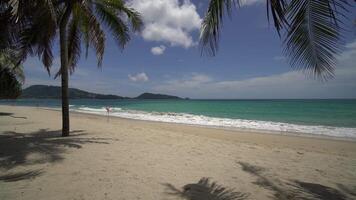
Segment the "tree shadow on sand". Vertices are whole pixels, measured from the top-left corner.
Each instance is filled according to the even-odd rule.
[[[30,179],[34,178],[42,174],[44,172],[41,170],[28,170],[28,171],[13,173],[11,173],[3,175],[0,176],[0,181],[7,182],[12,182],[19,181],[23,180]]]
[[[351,191],[347,187],[340,184],[337,184],[340,190],[330,187],[315,183],[303,182],[304,181],[293,180],[289,182],[284,184],[277,179],[270,178],[263,173],[265,169],[261,167],[255,166],[248,163],[243,162],[239,162],[242,168],[242,170],[256,177],[258,181],[252,182],[261,187],[269,190],[274,193],[274,199],[279,200],[291,199],[292,200],[316,200],[320,199],[325,200],[346,200],[350,199],[343,193],[347,193],[345,191]],[[353,193],[348,193],[351,197]],[[340,189],[342,185],[344,189]]]
[[[177,188],[171,184],[168,183],[164,184],[166,187],[166,194],[167,194],[189,200],[242,200],[247,198],[248,194],[237,192],[230,188],[227,188],[214,182],[210,182],[209,178],[202,177],[197,183],[186,184],[181,190]]]
[[[0,112],[0,117],[9,117],[16,118],[27,119],[27,117],[17,116],[13,116],[14,113],[2,112]]]
[[[8,132],[0,133],[0,170],[8,171],[17,167],[25,167],[31,165],[61,162],[64,158],[64,154],[68,148],[75,148],[77,149],[82,148],[82,145],[90,143],[103,144],[109,144],[109,141],[114,139],[108,138],[85,137],[87,134],[82,130],[76,130],[71,132],[71,136],[67,137],[61,137],[61,130],[51,131],[42,128],[41,130],[30,133]],[[38,176],[42,174],[44,170],[36,170],[32,171],[10,173],[0,176],[0,181],[4,181],[6,182],[22,180]]]
[[[1,112],[0,113],[0,117],[3,116],[9,116],[13,115],[13,113]]]

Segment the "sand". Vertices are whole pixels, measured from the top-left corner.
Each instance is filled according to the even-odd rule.
[[[106,117],[71,112],[71,137],[60,138],[61,116],[60,111],[29,107],[0,106],[0,199],[23,199],[30,200],[44,199],[48,200],[57,199],[125,199],[129,200],[138,199],[152,200],[167,199],[194,199],[194,194],[199,194],[201,200],[207,199],[214,187],[222,186],[232,190],[237,193],[226,193],[244,199],[356,199],[356,142],[337,140],[326,138],[313,138],[217,129],[175,124],[112,118],[108,121]],[[208,183],[217,182],[217,186]]]

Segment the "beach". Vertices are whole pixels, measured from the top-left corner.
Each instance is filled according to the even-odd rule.
[[[71,137],[61,138],[61,111],[38,107],[5,106],[0,105],[0,199],[136,199],[181,199],[189,192],[182,188],[188,184],[197,185],[198,181],[205,178],[222,186],[233,190],[239,194],[242,199],[356,199],[356,141],[321,137],[305,137],[283,134],[271,134],[240,130],[231,130],[180,124],[144,121],[71,112]]]

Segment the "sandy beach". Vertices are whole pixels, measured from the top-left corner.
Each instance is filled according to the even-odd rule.
[[[71,137],[61,138],[61,115],[59,111],[30,107],[0,106],[0,199],[23,199],[30,200],[44,199],[48,200],[55,199],[77,200],[82,199],[143,199],[147,200],[168,199],[188,199],[196,192],[208,196],[207,190],[215,188],[209,183],[214,182],[235,192],[236,199],[356,199],[356,142],[321,138],[313,138],[217,129],[175,124],[143,121],[115,118],[77,113],[71,113]]]

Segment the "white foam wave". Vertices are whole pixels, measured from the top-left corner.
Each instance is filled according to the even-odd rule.
[[[94,114],[102,114],[102,113],[106,114],[106,109],[104,107],[100,108],[96,108],[84,107],[80,107],[76,109],[72,109],[76,111],[80,111]]]
[[[268,131],[284,133],[300,133],[317,135],[337,137],[341,137],[350,138],[356,139],[356,128],[337,127],[325,126],[321,126],[301,125],[286,123],[252,120],[235,119],[210,117],[201,115],[196,115],[181,113],[157,112],[148,112],[129,110],[123,110],[120,108],[113,108],[110,115],[124,118],[153,121],[163,122],[178,123],[194,125],[208,126],[229,128],[250,129],[265,131]],[[101,108],[80,107],[74,111],[76,111],[94,114],[105,115],[107,114],[105,107]]]

